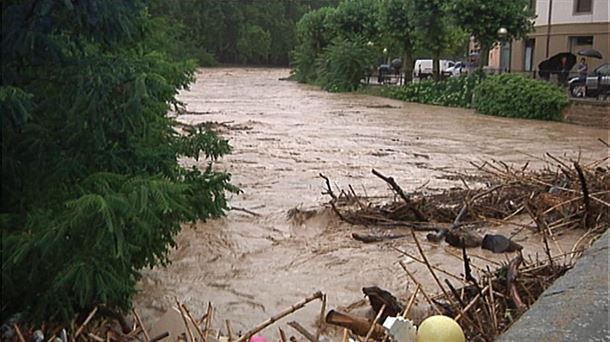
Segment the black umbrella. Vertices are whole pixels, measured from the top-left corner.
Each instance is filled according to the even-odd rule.
[[[566,69],[569,70],[576,64],[577,57],[573,54],[568,52],[562,52],[564,53],[559,53],[553,56],[548,59],[542,61],[538,66],[539,70],[552,73],[555,72],[559,72],[563,69],[562,64],[562,59],[566,57]]]
[[[402,60],[398,58],[391,60],[391,66],[395,69],[400,69],[402,66]]]
[[[589,57],[594,58],[601,59],[603,58],[602,54],[598,51],[594,49],[590,48],[586,48],[588,49],[579,50],[577,54],[581,56]]]

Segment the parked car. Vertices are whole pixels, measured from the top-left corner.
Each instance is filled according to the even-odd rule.
[[[610,89],[610,62],[599,66],[590,73],[589,74],[586,79],[586,92],[578,78],[580,77],[574,77],[569,80],[569,84],[570,94],[575,97],[579,97],[588,96],[595,97],[606,92]]]
[[[418,59],[415,63],[413,71],[413,78],[422,79],[428,78],[433,76],[433,59]],[[448,77],[453,74],[447,70],[455,66],[456,62],[449,60],[440,60],[440,71],[443,77]]]
[[[454,77],[459,76],[466,73],[467,72],[465,63],[458,61],[452,66],[448,68],[447,68],[446,72],[451,76],[449,77]]]

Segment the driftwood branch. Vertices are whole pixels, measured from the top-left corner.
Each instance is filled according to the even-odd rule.
[[[329,195],[333,200],[335,200],[337,199],[337,197],[332,190],[332,187],[329,178],[324,175],[321,173],[319,173],[319,176],[325,180],[326,186],[327,187],[326,191],[321,194]]]
[[[589,216],[591,212],[590,204],[590,200],[588,188],[584,174],[582,169],[580,165],[575,161],[573,164],[577,172],[580,183],[583,196],[584,209],[585,211],[583,217],[583,223],[585,228],[589,228]]]
[[[297,322],[296,321],[292,321],[286,324],[293,328],[308,340],[311,342],[318,342],[318,341],[314,335],[313,335]]]
[[[344,313],[333,310],[330,310],[326,316],[326,323],[339,326],[346,328],[350,330],[355,334],[361,336],[366,336],[371,326],[371,322],[366,319],[359,317],[354,316]],[[382,326],[378,324],[373,324],[373,331],[371,335],[374,339],[382,339],[385,333],[385,329]]]
[[[364,234],[356,233],[352,233],[352,237],[356,240],[359,241],[366,243],[379,242],[387,240],[399,239],[404,237],[407,235],[403,234],[394,234],[378,235]]]
[[[466,280],[471,282],[476,288],[479,293],[481,293],[481,290],[476,279],[472,274],[472,271],[470,265],[470,260],[467,255],[466,248],[465,246],[462,246],[462,255],[464,263],[464,267],[465,277]]]
[[[256,217],[260,217],[262,215],[258,213],[257,213],[246,208],[236,207],[237,206],[232,206],[231,205],[230,210],[237,211],[245,212],[246,213]]]
[[[508,266],[507,277],[506,279],[507,283],[507,287],[509,290],[510,296],[515,306],[519,310],[523,310],[527,307],[523,302],[518,292],[516,284],[516,279],[518,275],[518,269],[523,260],[522,256],[518,256],[510,262]]]
[[[378,312],[371,325],[365,337],[364,342],[368,342],[368,341],[372,334],[374,330],[386,307],[386,304],[384,303]]]
[[[404,191],[396,182],[393,177],[387,177],[383,175],[374,169],[372,169],[372,173],[386,182],[403,200],[408,206],[408,208],[414,215],[419,222],[427,221],[424,215],[412,205],[412,202]]]
[[[323,296],[322,292],[318,291],[310,296],[298,302],[266,320],[250,330],[236,340],[236,342],[242,342],[247,340],[253,335],[262,330],[268,326],[276,322],[282,318],[302,308],[307,304],[312,301],[317,299],[321,299]]]

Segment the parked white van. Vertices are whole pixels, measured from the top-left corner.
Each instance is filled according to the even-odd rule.
[[[413,78],[422,79],[428,78],[433,76],[433,59],[418,59],[415,63],[413,71]],[[440,60],[440,69],[441,73],[445,76],[451,76],[452,73],[449,69],[455,66],[455,62],[450,60]]]

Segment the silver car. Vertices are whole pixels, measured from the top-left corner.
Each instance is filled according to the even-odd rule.
[[[595,97],[608,92],[610,87],[610,62],[599,66],[595,69],[586,77],[586,89],[581,83],[578,77],[574,77],[569,80],[570,94],[575,97],[581,97],[588,96]]]

